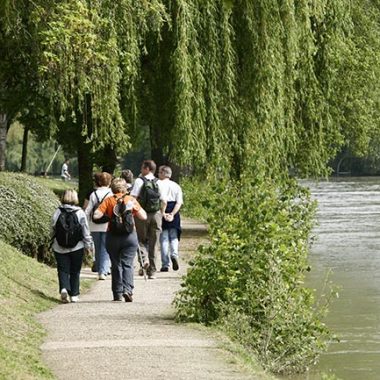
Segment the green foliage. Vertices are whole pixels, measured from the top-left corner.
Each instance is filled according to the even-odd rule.
[[[40,184],[31,177],[26,175],[3,172],[0,175],[0,206],[2,217],[0,223],[0,238],[9,244],[21,250],[27,255],[38,258],[47,262],[52,262],[54,260],[48,250],[50,243],[50,223],[51,217],[59,203],[57,196],[50,190]]]
[[[39,174],[45,171],[54,155],[56,148],[56,142],[51,140],[39,143],[33,133],[29,133],[27,151],[28,149],[27,158],[26,173]],[[10,128],[7,135],[7,148],[6,171],[20,171],[22,150],[23,128],[19,123],[14,123]],[[49,173],[60,174],[62,164],[65,158],[64,154],[61,150],[55,158]],[[72,172],[73,163],[70,161],[70,172]]]
[[[220,324],[230,335],[259,357],[264,367],[276,372],[302,371],[315,361],[321,351],[325,348],[328,332],[321,320],[325,308],[314,309],[313,293],[303,287],[303,279],[307,269],[308,239],[312,225],[315,205],[310,200],[307,191],[290,182],[280,187],[268,181],[244,179],[241,184],[232,182],[202,185],[204,190],[193,196],[206,211],[211,241],[209,245],[201,247],[195,258],[190,263],[191,267],[183,281],[182,289],[176,296],[177,319],[181,320]]]
[[[0,305],[1,309],[0,318],[0,379],[51,379],[54,377],[41,361],[40,354],[40,346],[43,340],[44,332],[40,324],[36,322],[35,314],[51,307],[56,303],[57,289],[57,279],[56,271],[24,255],[0,239],[0,259],[2,264],[0,268]]]

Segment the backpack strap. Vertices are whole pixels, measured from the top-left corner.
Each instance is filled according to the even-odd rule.
[[[98,203],[100,203],[99,197],[98,196],[96,190],[93,191],[93,192],[95,195]]]
[[[110,194],[110,192],[108,192],[103,196],[101,200],[99,198],[97,194],[96,189],[94,192],[97,199],[97,201],[100,205],[106,197],[106,196]]]

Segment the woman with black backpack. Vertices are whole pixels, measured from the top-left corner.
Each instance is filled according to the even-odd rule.
[[[66,190],[61,199],[62,205],[53,213],[51,227],[52,247],[57,263],[57,267],[61,299],[63,303],[74,302],[78,302],[80,290],[80,274],[84,253],[92,254],[94,249],[92,236],[91,236],[86,216],[84,212],[78,205],[78,193],[74,190]]]

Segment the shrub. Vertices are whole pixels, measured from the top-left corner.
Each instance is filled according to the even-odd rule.
[[[303,287],[304,274],[308,270],[307,259],[310,232],[313,224],[315,205],[310,200],[308,192],[290,181],[282,190],[267,181],[244,181],[240,184],[220,183],[209,186],[201,185],[209,190],[193,198],[198,199],[196,209],[201,205],[207,212],[211,242],[209,246],[200,247],[182,284],[182,288],[176,296],[175,303],[178,320],[194,321],[207,324],[214,323],[221,325],[231,336],[257,355],[266,369],[281,373],[304,370],[313,363],[324,348],[328,332],[321,319],[325,309],[315,310],[313,292]],[[185,182],[185,193],[188,186]]]
[[[55,209],[59,204],[57,196],[50,190],[37,183],[33,177],[27,175],[2,172],[0,175],[0,208],[2,217],[0,220],[0,238],[29,256],[37,258],[46,262],[53,262],[53,258],[49,251],[50,239],[50,219]]]

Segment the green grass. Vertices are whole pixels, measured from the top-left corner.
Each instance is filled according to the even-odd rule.
[[[52,191],[59,196],[67,189],[76,189],[77,191],[78,186],[77,182],[68,181],[68,182],[63,181],[59,178],[39,177],[34,177],[36,182],[48,188]]]
[[[0,379],[50,379],[54,378],[49,369],[42,363],[39,349],[46,332],[36,320],[36,314],[55,306],[58,302],[58,282],[56,270],[38,262],[34,259],[28,257],[0,240],[0,336]],[[89,282],[81,281],[81,288],[89,288]]]

